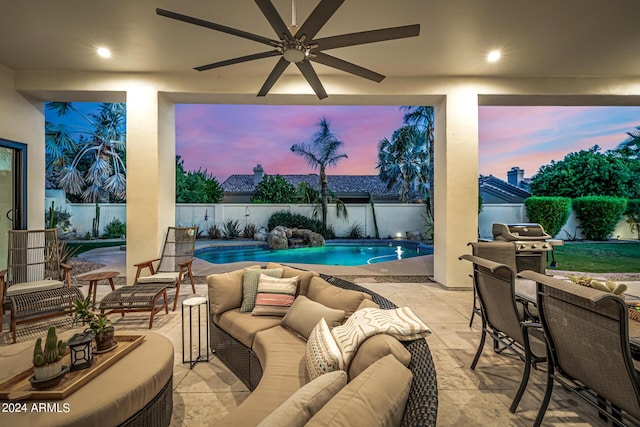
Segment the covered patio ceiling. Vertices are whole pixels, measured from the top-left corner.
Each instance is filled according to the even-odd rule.
[[[393,78],[446,77],[601,77],[626,78],[640,76],[640,57],[637,53],[640,41],[637,25],[640,3],[635,0],[543,0],[532,2],[505,0],[346,0],[319,33],[321,37],[401,25],[421,24],[421,34],[417,37],[331,50],[330,54]],[[253,0],[216,1],[184,0],[178,2],[167,0],[115,0],[47,2],[37,0],[3,1],[0,19],[0,63],[13,71],[64,71],[158,73],[193,77],[199,74],[211,80],[227,77],[241,77],[257,92],[278,58],[268,58],[202,72],[193,71],[195,66],[267,50],[259,43],[158,16],[154,13],[156,6],[272,38],[277,37]],[[360,85],[362,79],[328,67],[314,63],[318,76],[347,76],[346,81]],[[296,0],[298,23],[302,23],[317,4],[318,0]],[[287,25],[291,19],[291,0],[271,0]],[[487,63],[486,56],[491,49],[501,49],[503,56],[497,63]],[[94,53],[98,46],[109,47],[114,55],[109,59],[100,58]],[[364,81],[369,93],[373,94],[390,79],[379,83]],[[289,67],[284,75],[300,76],[296,67]]]

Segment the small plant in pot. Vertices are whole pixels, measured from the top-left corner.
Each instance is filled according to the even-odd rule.
[[[38,338],[35,344],[33,356],[34,372],[35,380],[40,381],[55,377],[61,373],[63,369],[61,360],[66,351],[66,342],[57,339],[55,327],[51,326],[48,331],[45,343],[44,351],[42,347],[42,338]]]
[[[81,322],[88,325],[87,331],[92,331],[95,335],[96,347],[96,351],[100,352],[108,350],[114,347],[113,337],[115,329],[111,322],[108,318],[106,314],[96,312],[94,305],[89,296],[87,298],[74,300],[74,324]]]

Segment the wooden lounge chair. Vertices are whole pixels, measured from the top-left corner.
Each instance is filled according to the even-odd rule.
[[[543,336],[538,324],[529,320],[521,306],[515,299],[515,281],[516,273],[511,267],[471,255],[464,255],[459,258],[473,263],[474,286],[480,303],[480,310],[482,321],[482,333],[479,346],[471,366],[472,371],[476,367],[483,350],[487,334],[492,338],[494,351],[498,353],[508,350],[518,356],[524,363],[523,373],[520,385],[510,407],[511,413],[515,412],[526,388],[529,379],[531,366],[546,360],[546,349]]]
[[[197,232],[197,227],[169,227],[165,239],[162,251],[161,257],[156,259],[136,264],[137,270],[134,285],[142,285],[151,283],[156,284],[164,284],[168,287],[175,286],[176,290],[173,307],[174,312],[176,308],[181,284],[187,275],[191,284],[193,293],[195,293],[195,286],[192,271],[192,266],[195,243]],[[141,276],[142,271],[146,268],[150,271],[150,275],[146,276]],[[158,262],[157,267],[154,268],[154,262]]]
[[[542,423],[553,389],[554,381],[558,381],[567,390],[572,392],[600,411],[601,417],[612,419],[615,425],[640,425],[640,379],[633,362],[630,348],[627,307],[621,297],[591,288],[573,284],[530,271],[524,271],[520,276],[537,282],[537,300],[541,321],[548,344],[549,358],[545,395],[533,426],[538,426]]]
[[[83,298],[82,293],[76,288],[70,286],[71,266],[60,262],[60,258],[57,234],[57,229],[47,229],[43,230],[9,230],[8,235],[8,256],[7,269],[0,271],[0,317],[4,312],[6,304],[11,310],[11,329],[14,343],[16,340],[16,325],[70,313],[73,301],[78,298]],[[0,332],[2,327],[0,323]]]

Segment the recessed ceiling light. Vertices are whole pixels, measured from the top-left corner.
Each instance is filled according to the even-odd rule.
[[[501,52],[498,50],[492,50],[487,56],[487,61],[490,62],[494,62],[498,61],[501,57]]]
[[[104,47],[101,47],[97,49],[97,54],[102,57],[105,58],[109,58],[111,57],[111,53],[110,50]]]

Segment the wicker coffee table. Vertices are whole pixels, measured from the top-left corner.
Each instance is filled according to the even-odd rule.
[[[153,321],[155,314],[164,309],[168,315],[168,301],[166,293],[166,284],[146,284],[144,285],[134,285],[124,286],[106,295],[102,300],[99,305],[101,313],[120,313],[124,316],[125,313],[150,311],[149,329],[152,328]],[[162,304],[157,300],[162,297]]]

